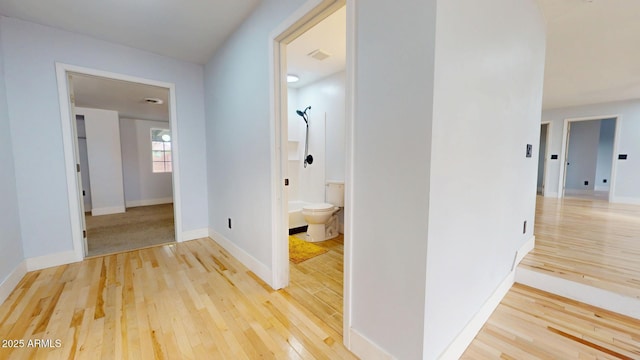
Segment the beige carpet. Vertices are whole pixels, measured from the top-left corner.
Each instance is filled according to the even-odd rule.
[[[142,248],[175,241],[173,210],[173,204],[164,204],[151,206],[128,208],[125,213],[97,216],[86,215],[88,252],[88,256],[100,255]]]

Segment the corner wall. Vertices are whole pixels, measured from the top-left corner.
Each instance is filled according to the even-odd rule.
[[[595,117],[607,118],[611,115],[620,115],[616,131],[619,136],[617,147],[614,151],[614,162],[616,169],[615,178],[612,185],[614,202],[640,204],[640,188],[636,185],[640,183],[640,143],[636,134],[640,134],[640,100],[631,100],[627,101],[606,103],[554,109],[547,109],[542,112],[542,121],[551,121],[552,135],[550,141],[550,154],[561,154],[564,120],[568,118]],[[547,169],[548,175],[547,179],[548,189],[547,196],[557,196],[561,188],[561,181],[559,177],[561,166],[560,160],[549,160]],[[617,154],[628,154],[627,160],[617,160]]]
[[[257,267],[262,268],[262,277],[271,271],[273,218],[271,202],[271,112],[269,69],[270,60],[268,42],[269,34],[296,9],[303,4],[305,0],[264,0],[216,53],[205,67],[206,152],[209,214],[208,221],[214,240],[222,241],[238,250]],[[228,218],[232,218],[232,229],[228,228]],[[267,283],[272,280],[263,278]]]
[[[14,284],[10,277],[24,259],[21,237],[19,211],[16,193],[16,181],[14,167],[13,151],[6,93],[5,82],[4,49],[4,33],[0,27],[0,170],[0,222],[0,305],[9,293],[9,287],[12,291]]]
[[[516,251],[532,238],[534,225],[537,163],[545,54],[545,37],[544,20],[535,0],[440,0],[437,7],[434,99],[426,280],[423,359],[434,359],[442,356],[446,348],[475,317],[500,286],[510,277]],[[527,143],[534,146],[531,158],[525,157]],[[528,225],[523,234],[523,221]]]
[[[62,138],[59,100],[54,62],[59,62],[175,84],[180,148],[182,211],[183,232],[207,228],[207,205],[203,90],[203,67],[198,65],[115,44],[85,36],[12,18],[2,17],[0,23],[3,39],[7,96],[15,162],[16,181],[25,256],[29,258],[68,252],[73,249]]]

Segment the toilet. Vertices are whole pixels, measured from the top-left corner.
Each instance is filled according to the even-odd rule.
[[[306,240],[310,242],[317,242],[332,239],[339,235],[337,214],[341,207],[344,207],[344,182],[336,181],[328,181],[326,184],[326,203],[312,204],[302,207],[302,214],[308,225]]]

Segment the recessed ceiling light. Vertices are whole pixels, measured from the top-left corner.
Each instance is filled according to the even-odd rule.
[[[145,98],[144,101],[146,103],[158,105],[162,104],[165,102],[161,99],[157,98]]]
[[[299,77],[296,75],[292,74],[288,74],[287,77],[287,82],[290,83],[294,83],[299,81]]]

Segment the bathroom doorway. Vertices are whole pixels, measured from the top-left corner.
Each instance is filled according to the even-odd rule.
[[[319,317],[326,319],[326,324],[347,339],[349,295],[349,198],[350,194],[349,181],[351,133],[352,119],[349,111],[352,107],[350,101],[351,71],[348,64],[347,15],[351,11],[345,8],[346,1],[309,1],[294,15],[282,24],[273,37],[274,73],[274,117],[276,150],[274,160],[278,167],[274,181],[285,185],[275,190],[273,199],[279,219],[274,233],[273,282],[275,288],[284,288],[292,297]],[[316,206],[336,207],[339,211],[329,216],[337,218],[335,222],[321,224],[324,229],[318,233],[308,225],[318,228],[313,221],[306,221],[301,208],[316,209]],[[290,256],[290,235],[304,244],[321,247],[322,254],[297,263]],[[328,205],[332,189],[337,185],[343,190],[342,201],[335,201],[338,207]],[[330,230],[335,226],[339,235],[334,237]]]

